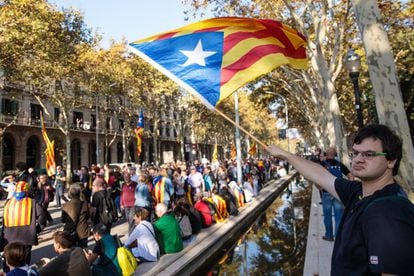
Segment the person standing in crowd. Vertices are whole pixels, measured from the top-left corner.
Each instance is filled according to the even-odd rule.
[[[58,231],[53,234],[53,245],[54,251],[58,254],[55,258],[51,259],[45,258],[41,258],[44,264],[39,270],[40,276],[71,275],[77,275],[88,276],[92,275],[89,265],[84,252],[80,247],[73,247],[71,236],[68,232],[64,231]]]
[[[135,206],[138,207],[144,208],[147,210],[148,214],[147,216],[144,216],[149,219],[151,214],[152,204],[152,199],[150,190],[148,186],[148,179],[147,175],[143,174],[142,173],[139,177],[138,183],[135,190]],[[135,223],[136,225],[136,220],[134,216]],[[135,214],[136,216],[136,211]]]
[[[211,168],[210,166],[206,166],[204,170],[203,179],[204,179],[205,189],[208,193],[210,197],[212,193],[215,188],[215,181],[213,173],[211,172]]]
[[[185,172],[185,166],[184,166],[180,167],[177,167],[173,174],[173,182],[175,189],[175,197],[176,201],[181,198],[184,198],[185,196],[185,184],[187,176]],[[184,168],[183,170],[182,167]]]
[[[82,248],[87,248],[87,240],[89,236],[89,227],[88,223],[89,217],[88,202],[83,200],[82,187],[78,184],[72,184],[69,190],[69,195],[70,201],[63,205],[62,212],[62,223],[64,223],[64,230],[71,234],[72,242],[74,246],[78,246]]]
[[[395,181],[394,177],[398,172],[399,165],[402,158],[402,140],[385,125],[373,124],[360,129],[354,138],[350,153],[351,162],[351,173],[359,181],[353,181],[336,177],[320,165],[285,151],[276,146],[267,146],[267,151],[274,156],[286,160],[302,174],[307,179],[317,184],[345,204],[345,210],[336,237],[332,256],[331,275],[376,275],[385,274],[414,275],[414,206],[407,198],[405,191]]]
[[[35,198],[38,218],[38,222],[42,230],[46,227],[47,222],[51,223],[54,220],[48,210],[49,203],[53,200],[54,194],[54,188],[50,185],[48,177],[44,174],[40,174],[38,178],[38,186],[39,186],[35,195]]]
[[[171,205],[171,202],[175,199],[171,198],[174,196],[174,187],[171,180],[166,176],[166,170],[164,169],[159,172],[157,168],[151,168],[149,171],[150,176],[153,178],[153,189],[152,189],[154,201],[155,204],[161,203],[165,203],[166,204],[169,209]]]
[[[8,243],[19,242],[24,244],[26,248],[26,264],[30,264],[32,246],[38,244],[36,221],[36,205],[34,199],[28,196],[29,188],[29,184],[24,181],[19,181],[16,185],[16,189],[12,198],[6,201],[4,208],[4,217],[3,226],[4,238]],[[9,270],[6,264],[4,264],[4,271],[8,272]]]
[[[324,189],[321,189],[322,195],[322,200],[324,220],[325,234],[321,239],[328,241],[334,241],[334,236],[336,236],[342,216],[344,208],[343,204]],[[336,149],[333,147],[329,147],[326,153],[326,159],[323,161],[321,161],[321,165],[325,167],[329,172],[338,178],[343,178],[343,175],[346,175],[348,179],[353,180],[352,175],[346,166],[335,158],[337,155]],[[335,223],[335,234],[333,230],[332,216],[332,209],[334,213]]]
[[[181,236],[180,227],[174,215],[170,213],[167,213],[168,209],[167,205],[164,203],[158,203],[155,208],[155,213],[159,219],[154,223],[154,227],[156,235],[161,252],[164,254],[180,252],[183,248],[183,244]]]
[[[133,254],[138,260],[140,262],[152,262],[157,261],[160,255],[159,245],[158,244],[155,237],[155,231],[151,223],[147,221],[149,217],[148,211],[144,208],[138,207],[135,213],[134,217],[135,227],[125,243],[125,247],[130,248]],[[143,175],[139,176],[142,177]]]
[[[110,219],[104,212],[109,215],[109,211],[114,211],[112,210],[108,210],[108,203],[110,199],[112,201],[105,188],[106,184],[103,177],[96,177],[92,185],[92,199],[91,206],[96,210],[94,215],[92,218],[93,225],[97,225],[101,223],[105,225],[107,230],[109,233],[113,222],[113,218]]]
[[[130,175],[130,179],[136,183],[138,183],[138,179],[139,175],[138,176],[136,168],[135,166],[132,166],[128,167],[128,170]]]
[[[197,171],[195,166],[191,166],[190,169],[190,173],[187,179],[188,183],[191,187],[192,196],[194,197],[195,194],[203,192],[204,190],[205,185],[203,177],[201,173]]]
[[[131,233],[134,227],[135,204],[135,195],[136,191],[137,183],[131,180],[131,176],[129,172],[124,172],[124,181],[125,181],[121,189],[121,193],[120,202],[121,210],[123,210],[125,217],[128,223],[128,233]]]
[[[64,194],[66,178],[64,171],[63,171],[61,166],[57,166],[56,168],[56,172],[54,185],[55,193],[56,206],[59,207],[61,207],[61,200],[62,200],[66,202],[68,201]]]
[[[80,170],[79,180],[81,184],[84,197],[85,201],[90,202],[90,201],[92,194],[92,186],[91,188],[92,181],[91,177],[89,173],[88,167],[84,166],[82,166]]]
[[[18,162],[16,165],[16,182],[23,181],[29,184],[29,189],[28,193],[29,197],[34,197],[35,190],[37,189],[37,185],[36,176],[32,173],[29,172],[27,164],[23,162]]]
[[[2,180],[0,186],[8,193],[7,195],[7,199],[10,199],[15,191],[16,185],[16,178],[15,174],[11,174],[13,175],[5,176]]]

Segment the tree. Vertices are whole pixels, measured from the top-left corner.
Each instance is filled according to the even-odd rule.
[[[84,23],[83,18],[80,13],[72,10],[57,11],[44,1],[38,0],[32,1],[22,0],[6,1],[6,5],[2,7],[0,16],[2,37],[0,44],[4,51],[0,51],[1,55],[1,66],[6,68],[7,78],[11,83],[16,83],[20,89],[28,91],[39,103],[43,108],[44,112],[48,115],[45,103],[51,103],[60,108],[62,119],[58,125],[66,140],[66,161],[67,177],[71,180],[71,157],[70,128],[71,124],[69,117],[74,109],[82,105],[85,91],[82,91],[81,80],[82,64],[79,60],[80,54],[92,47],[94,40]]]
[[[376,105],[379,121],[393,128],[403,139],[403,157],[400,168],[401,175],[408,185],[414,193],[414,181],[413,177],[414,165],[414,161],[412,158],[414,155],[414,150],[407,118],[402,98],[392,50],[386,33],[383,26],[379,8],[376,1],[370,0],[352,0],[354,6],[357,22],[361,32],[361,36],[364,44],[371,81],[375,92]]]

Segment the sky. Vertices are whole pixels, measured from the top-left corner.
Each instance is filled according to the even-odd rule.
[[[110,38],[120,42],[123,37],[129,42],[181,27],[192,22],[200,20],[191,18],[186,22],[184,12],[187,8],[181,2],[181,0],[49,0],[49,2],[57,6],[58,9],[72,7],[77,9],[83,12],[86,25],[93,30],[99,32],[103,37],[103,41],[100,46],[107,48]]]

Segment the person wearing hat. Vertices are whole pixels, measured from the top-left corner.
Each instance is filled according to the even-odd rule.
[[[26,246],[26,264],[30,264],[32,246],[38,244],[37,230],[36,225],[36,205],[34,199],[29,197],[29,184],[23,180],[16,183],[16,189],[11,199],[7,200],[4,207],[3,229],[4,233],[4,238],[7,243],[20,242]],[[4,266],[4,271],[8,272],[9,269],[5,261]]]

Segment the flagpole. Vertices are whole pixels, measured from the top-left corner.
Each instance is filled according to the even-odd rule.
[[[237,168],[237,181],[239,185],[242,185],[242,174],[241,155],[241,143],[240,139],[239,120],[238,95],[238,91],[235,91],[234,95],[235,103],[235,119],[236,127],[235,131],[236,139],[236,148],[237,156],[236,154]]]
[[[263,146],[265,148],[267,148],[267,145],[253,135],[248,132],[247,130],[242,127],[237,123],[226,115],[221,111],[215,108],[211,110],[215,112],[224,118],[232,124],[237,128],[238,128],[255,141],[259,144]]]

